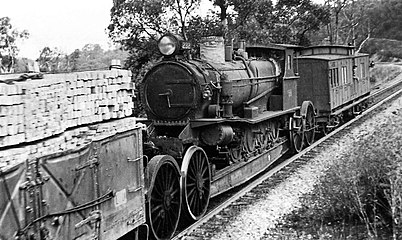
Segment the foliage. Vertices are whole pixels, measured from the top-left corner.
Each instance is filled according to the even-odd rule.
[[[113,59],[117,59],[123,61],[128,57],[128,53],[124,51],[118,49],[105,51],[99,44],[86,44],[81,50],[77,49],[69,55],[62,52],[56,48],[44,47],[40,54],[39,58],[36,61],[38,62],[41,72],[58,73],[63,72],[84,71],[93,70],[108,69]]]
[[[402,176],[402,140],[402,129],[400,124],[402,118],[398,115],[402,112],[394,111],[392,116],[398,117],[389,117],[365,135],[354,140],[355,143],[348,152],[341,157],[328,171],[312,196],[313,204],[302,209],[292,220],[303,221],[314,227],[317,232],[323,231],[324,226],[334,225],[333,228],[337,228],[336,232],[345,231],[341,235],[349,234],[363,225],[365,234],[371,238],[380,239],[382,234],[389,232],[394,233],[394,239],[400,239],[402,235],[401,227],[402,213],[401,203],[402,197],[402,190],[401,186]]]
[[[228,1],[214,1],[222,10],[226,12],[228,8],[233,8],[233,13],[225,14],[227,17],[229,32],[227,36],[225,35],[228,39],[242,39],[248,41],[262,44],[271,43],[286,43],[306,45],[310,43],[308,39],[308,35],[313,33],[318,30],[321,26],[329,21],[329,15],[325,8],[319,4],[315,4],[310,0],[277,0],[275,5],[272,0],[232,0]]]
[[[268,43],[283,43],[303,45],[320,44],[354,44],[359,51],[370,38],[381,36],[397,39],[402,38],[401,32],[397,29],[402,22],[402,2],[398,0],[325,0],[323,5],[314,3],[310,0],[208,0],[220,9],[216,11],[211,9],[206,17],[195,16],[190,13],[199,6],[200,0],[164,0],[160,1],[152,0],[137,1],[127,0],[115,0],[111,13],[111,22],[108,28],[110,38],[121,45],[124,49],[129,51],[130,57],[126,64],[136,75],[148,63],[160,58],[156,47],[157,39],[163,34],[169,32],[180,34],[192,43],[193,49],[193,54],[197,55],[200,37],[208,35],[219,35],[224,36],[227,42],[239,40],[263,44]],[[391,52],[384,52],[384,55],[391,55]]]
[[[17,73],[26,73],[32,70],[32,69],[29,69],[29,66],[32,66],[33,69],[34,61],[33,60],[26,58],[17,58],[15,62],[14,68],[14,72]]]
[[[198,16],[191,19],[189,25],[187,29],[187,34],[188,40],[191,44],[192,48],[192,55],[194,56],[198,56],[199,54],[199,47],[200,41],[199,41],[201,37],[210,36],[222,36],[223,34],[220,20],[215,17],[211,16],[205,17],[207,18],[202,18]]]
[[[262,43],[274,42],[285,43],[308,44],[308,36],[328,21],[328,16],[322,6],[313,3],[309,0],[279,0],[276,6],[269,0],[217,0],[211,1],[220,8],[220,12],[211,11],[207,17],[194,16],[190,14],[199,4],[200,0],[166,0],[160,1],[150,0],[140,1],[116,0],[111,11],[111,22],[108,28],[110,38],[121,45],[130,52],[130,57],[127,62],[128,66],[137,75],[147,63],[160,57],[156,50],[156,41],[163,33],[170,32],[182,35],[186,39],[191,42],[194,49],[193,53],[197,53],[200,37],[213,34],[225,36],[227,40],[234,39],[242,39]]]
[[[279,30],[281,33],[282,29],[286,29],[290,36],[286,36],[291,39],[288,40],[283,37],[276,40],[278,42],[293,43],[301,45],[310,45],[309,35],[313,34],[320,29],[320,27],[328,23],[329,21],[329,14],[326,8],[320,5],[312,3],[310,0],[278,0],[278,1],[275,7],[276,13],[276,18],[281,27]]]
[[[39,63],[39,68],[41,72],[57,72],[61,70],[66,68],[66,66],[61,66],[66,64],[64,60],[63,62],[64,55],[61,51],[56,48],[52,49],[48,47],[44,47],[41,52],[39,58],[37,59],[38,65]]]
[[[235,13],[232,17],[233,19],[233,24],[228,25],[230,29],[233,30],[230,37],[236,39],[242,39],[250,42],[261,43],[267,43],[273,41],[272,35],[272,31],[274,28],[274,22],[273,24],[274,17],[273,13],[274,11],[274,7],[272,1],[261,0],[255,1],[234,0],[230,1],[233,6]]]
[[[381,1],[372,1],[372,8],[370,16],[370,20],[374,21],[375,27],[374,33],[372,37],[393,39],[402,41],[402,33],[400,27],[402,23],[402,1],[398,0],[383,0]]]
[[[402,40],[402,35],[398,28],[402,22],[402,2],[398,0],[385,0],[381,1],[375,0],[326,0],[324,5],[330,13],[330,21],[327,25],[327,27],[320,30],[318,35],[312,41],[317,43],[325,39],[328,43],[335,44],[354,44],[359,51],[361,47],[369,38],[387,38],[399,40]]]
[[[374,68],[370,69],[370,82],[375,85],[379,85],[384,84],[394,79],[399,75],[402,73],[402,67],[401,65],[391,64],[376,64]]]
[[[164,33],[169,32],[182,35],[186,40],[186,29],[191,18],[191,13],[199,4],[200,0],[164,0],[160,1],[152,0],[141,1],[121,0],[115,0],[114,5],[111,10],[111,23],[108,28],[109,36],[112,40],[120,44],[126,50],[130,52],[130,57],[127,62],[129,67],[137,75],[141,68],[149,62],[159,57],[156,46],[157,39]]]
[[[17,39],[25,39],[29,37],[29,33],[25,30],[21,32],[13,28],[9,17],[2,17],[0,20],[0,73],[8,73],[13,72],[13,70],[15,63],[19,50],[16,43]]]
[[[390,62],[401,61],[402,57],[402,41],[388,39],[378,38],[370,38],[362,47],[361,52],[368,53],[375,61]]]
[[[76,57],[77,55],[79,56],[76,60],[76,64],[78,72],[79,71],[86,70],[103,69],[107,69],[110,64],[110,60],[109,62],[105,61],[104,56],[103,58],[104,52],[104,51],[99,44],[86,44],[82,49],[81,51],[75,53]]]

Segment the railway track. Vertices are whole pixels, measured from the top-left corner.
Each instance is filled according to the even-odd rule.
[[[217,200],[212,199],[210,207],[205,215],[201,219],[187,227],[182,229],[172,238],[176,240],[183,239],[203,239],[205,236],[194,233],[195,230],[201,228],[203,224],[207,222],[216,216],[223,221],[227,218],[231,211],[236,211],[243,206],[246,206],[255,200],[259,192],[265,192],[286,177],[290,175],[313,158],[319,155],[321,151],[331,144],[335,142],[344,134],[354,127],[354,124],[360,121],[374,111],[384,104],[402,95],[402,73],[393,81],[389,83],[383,88],[375,90],[368,98],[371,103],[368,109],[361,114],[352,119],[333,131],[319,139],[313,144],[299,153],[293,156],[285,156],[277,162],[266,171],[249,182],[238,188],[221,197]],[[209,229],[208,231],[214,231],[214,229]],[[220,225],[215,227],[219,229]]]

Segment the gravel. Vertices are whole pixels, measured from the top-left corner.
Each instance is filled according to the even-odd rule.
[[[229,221],[222,225],[219,231],[215,231],[213,235],[210,239],[265,239],[274,228],[288,215],[301,207],[301,201],[304,196],[311,193],[321,178],[331,166],[342,160],[342,156],[347,153],[351,149],[353,145],[359,141],[364,141],[373,132],[375,128],[385,123],[387,119],[391,118],[402,123],[402,96],[392,102],[391,105],[377,113],[372,114],[372,116],[349,132],[341,137],[337,142],[331,145],[317,157],[313,158],[284,181],[271,190],[264,197],[243,209]],[[308,236],[303,237],[308,238]]]

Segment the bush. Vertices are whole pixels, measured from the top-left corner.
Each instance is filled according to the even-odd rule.
[[[364,224],[367,235],[376,238],[380,236],[379,231],[380,229],[393,233],[395,239],[401,239],[402,235],[401,227],[402,213],[402,154],[400,149],[402,149],[402,127],[390,119],[373,133],[369,135],[363,140],[358,141],[351,151],[336,165],[329,171],[318,188],[315,196],[318,200],[318,205],[314,207],[315,216],[320,216],[316,221],[326,222],[331,221],[350,225],[357,220],[359,223]]]
[[[401,58],[402,60],[402,41],[387,39],[382,39],[372,38],[367,41],[364,45],[361,50],[361,52],[370,54],[370,56],[372,56],[376,55],[377,59],[378,60],[382,62],[389,62],[400,61]]]
[[[390,81],[391,80],[395,79],[395,77],[402,73],[402,66],[398,65],[384,64],[376,64],[375,67],[370,70],[370,82],[374,83],[378,83],[378,84]]]

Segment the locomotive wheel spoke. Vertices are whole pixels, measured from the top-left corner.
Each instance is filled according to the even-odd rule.
[[[258,124],[258,125],[253,127],[253,130],[257,133],[255,137],[256,140],[255,141],[258,147],[258,148],[263,149],[265,146],[265,134],[263,124]]]
[[[209,203],[211,179],[209,162],[205,153],[201,148],[195,146],[191,146],[187,151],[183,159],[182,167],[181,171],[185,174],[182,176],[181,185],[185,204],[183,206],[188,215],[191,219],[196,220],[203,216],[205,214],[207,207]]]
[[[188,187],[192,187],[195,186],[196,183],[193,182],[193,183],[190,182],[188,183],[187,184]]]
[[[322,130],[323,131],[323,135],[325,136],[329,134],[330,131],[325,125]]]
[[[307,146],[309,146],[314,142],[315,134],[315,119],[313,109],[311,105],[308,106],[305,122],[305,128],[306,126],[305,133],[305,138]]]
[[[208,170],[209,169],[205,167],[199,170],[201,171],[201,176],[205,176]]]
[[[151,196],[153,202],[154,201],[156,203],[162,203],[163,201],[162,197],[161,199],[162,196],[154,197],[156,196]]]
[[[148,199],[147,204],[147,217],[150,228],[155,239],[169,239],[174,233],[177,227],[180,216],[181,206],[181,197],[179,168],[175,160],[171,156],[165,155],[158,155],[151,159],[148,165],[146,174],[147,174]]]
[[[251,153],[255,151],[256,141],[256,139],[253,132],[252,133],[252,128],[247,127],[245,130],[244,138],[244,142],[246,147],[247,152]]]
[[[302,121],[300,118],[291,118],[290,121],[290,139],[292,148],[294,152],[299,152],[303,149],[304,135],[304,131]]]
[[[234,163],[238,162],[241,158],[242,157],[241,152],[242,148],[240,146],[236,146],[236,147],[229,148],[229,154],[232,162]]]
[[[267,126],[268,130],[268,132],[269,140],[273,142],[273,143],[277,141],[279,137],[279,128],[278,123],[274,120],[275,121],[270,121]]]
[[[296,132],[294,133],[293,134],[293,138],[294,138],[293,142],[294,146],[296,152],[300,152],[302,150],[303,146],[303,138],[301,134]]]
[[[162,208],[162,205],[155,205],[155,207],[153,208],[151,213],[154,213],[158,211]]]
[[[279,138],[279,125],[278,127],[279,123],[277,122],[272,122],[272,126],[271,130],[273,139],[274,142],[278,140]]]
[[[196,188],[190,188],[192,189],[188,190],[188,194],[187,194],[190,198],[191,201],[193,198],[192,196],[195,194],[196,194]]]

